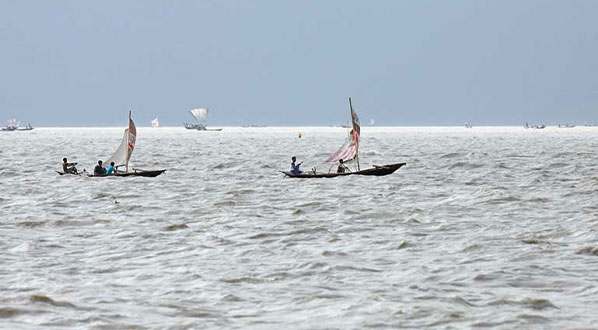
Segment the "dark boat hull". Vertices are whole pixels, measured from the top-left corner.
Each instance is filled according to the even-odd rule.
[[[393,173],[401,167],[407,164],[405,163],[396,163],[387,165],[379,166],[373,165],[375,167],[359,171],[344,173],[320,173],[306,172],[299,174],[294,174],[287,171],[282,171],[282,173],[289,177],[296,178],[330,178],[342,176],[355,175],[382,176],[388,175]]]
[[[111,175],[103,175],[99,176],[88,174],[88,177],[130,177],[134,176],[145,177],[155,177],[165,172],[167,170],[135,170],[131,172],[124,172],[118,173]],[[55,172],[62,176],[65,175],[72,175],[79,176],[87,172],[79,173],[66,173],[57,171]]]
[[[111,175],[102,175],[98,176],[94,175],[87,175],[90,177],[138,177],[136,176],[143,177],[155,177],[165,172],[167,170],[135,170],[131,172],[122,172]]]
[[[187,129],[193,130],[204,131],[221,131],[224,129],[220,128],[215,129],[209,128],[201,124],[192,124],[184,123],[184,127]]]

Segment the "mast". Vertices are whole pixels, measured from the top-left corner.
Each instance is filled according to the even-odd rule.
[[[128,172],[129,153],[129,148],[130,128],[131,114],[131,110],[129,110],[129,115],[127,125],[127,129],[126,150],[125,167],[125,171]]]
[[[357,166],[359,172],[360,171],[359,154],[358,155],[359,150],[358,149],[358,145],[356,149],[356,154],[355,158],[357,162]],[[352,129],[354,129],[353,117],[352,115],[354,111],[352,107],[351,97],[349,97],[350,108],[352,121]]]

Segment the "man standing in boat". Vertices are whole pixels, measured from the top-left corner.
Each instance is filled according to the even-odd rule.
[[[292,158],[291,169],[290,173],[295,174],[299,174],[303,173],[299,168],[302,163],[296,164],[296,158],[294,155]]]
[[[63,158],[62,169],[63,167],[63,172],[66,173],[77,174],[78,172],[75,166],[77,164],[76,162],[70,163],[67,160],[67,158]]]

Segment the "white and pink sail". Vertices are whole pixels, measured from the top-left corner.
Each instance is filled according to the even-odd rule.
[[[349,98],[350,107],[352,123],[352,128],[347,138],[342,146],[325,161],[331,163],[341,160],[346,161],[352,160],[358,158],[358,152],[360,136],[360,126],[359,119],[351,104],[351,99]]]
[[[115,166],[125,166],[127,172],[128,170],[128,163],[131,156],[135,147],[136,135],[136,128],[131,116],[131,111],[129,111],[129,124],[124,133],[123,139],[121,143],[114,154],[107,161],[103,163],[103,167],[107,167],[111,162],[115,162]]]

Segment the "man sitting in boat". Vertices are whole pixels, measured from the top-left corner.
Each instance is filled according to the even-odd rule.
[[[94,176],[103,176],[107,174],[102,166],[102,161],[100,160],[99,159],[98,164],[94,169]]]
[[[109,166],[105,169],[105,173],[106,175],[110,175],[115,174],[115,165],[114,167],[115,163],[113,162],[111,162]]]
[[[295,174],[299,174],[303,173],[299,168],[302,163],[296,164],[296,158],[294,155],[292,158],[291,169],[290,173]]]
[[[76,162],[70,163],[67,160],[67,158],[63,158],[62,168],[64,173],[68,173],[77,174],[78,172],[75,166],[77,164]]]
[[[344,164],[344,162],[342,158],[340,159],[339,160],[339,164],[337,169],[337,173],[344,173],[349,170]]]

